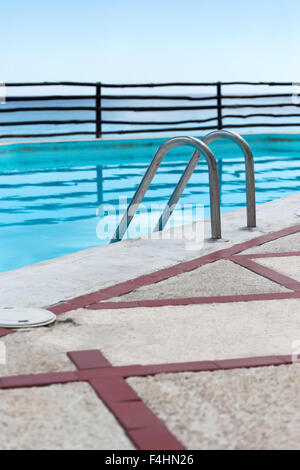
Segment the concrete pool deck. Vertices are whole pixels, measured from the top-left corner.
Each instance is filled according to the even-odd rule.
[[[5,345],[7,361],[0,361],[0,449],[80,448],[91,449],[254,449],[299,448],[300,414],[298,408],[300,336],[300,194],[258,206],[258,231],[239,230],[245,219],[245,210],[237,211],[223,215],[223,235],[230,240],[213,243],[207,241],[202,249],[186,250],[185,240],[161,240],[156,238],[132,240],[71,255],[0,275],[0,287],[3,306],[16,305],[46,307],[58,315],[56,324],[38,329],[26,329],[14,332],[0,328],[0,344]]]
[[[257,229],[250,231],[242,229],[246,224],[246,210],[242,209],[222,214],[222,229],[223,241],[210,242],[210,221],[206,220],[204,226],[205,235],[204,246],[199,248],[198,244],[193,249],[193,242],[188,241],[195,236],[195,231],[203,232],[203,222],[185,226],[184,237],[180,228],[176,229],[171,233],[167,231],[160,233],[153,234],[149,237],[128,240],[118,243],[85,250],[68,255],[15,270],[0,274],[1,306],[41,307],[47,306],[108,287],[183,262],[195,259],[197,257],[224,249],[239,243],[300,223],[300,194],[296,194],[272,201],[264,204],[257,205]]]

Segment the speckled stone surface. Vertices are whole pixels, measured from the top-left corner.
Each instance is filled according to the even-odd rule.
[[[299,282],[300,282],[300,256],[288,256],[290,257],[263,258],[259,258],[255,260],[262,265],[270,268],[292,278]]]
[[[7,450],[15,449],[20,450],[56,449],[61,450],[70,449],[74,450],[87,449],[97,450],[114,449],[118,450],[134,448],[115,419],[99,399],[89,385],[84,383],[73,383],[75,384],[55,385],[46,387],[9,390],[0,390],[0,450]]]
[[[5,353],[6,359],[5,363],[0,363],[0,376],[49,372],[56,372],[75,369],[73,364],[66,355],[66,352],[73,349],[71,337],[71,333],[74,326],[72,322],[61,323],[59,318],[57,323],[47,327],[19,330],[0,339],[1,343],[5,345]],[[55,341],[52,341],[52,337],[55,337]],[[58,334],[61,340],[57,339]]]
[[[292,343],[300,337],[300,299],[281,300],[240,302],[221,304],[211,304],[122,309],[114,310],[79,310],[63,315],[63,318],[71,318],[77,325],[70,330],[67,337],[59,330],[50,337],[53,342],[73,344],[73,350],[88,349],[100,349],[114,365],[164,363],[220,359],[266,355],[291,354]]]
[[[109,302],[114,301],[128,301],[150,299],[158,299],[179,298],[203,296],[212,296],[233,295],[252,294],[276,292],[289,292],[286,288],[254,273],[228,260],[221,260],[203,266],[192,271],[181,274],[151,285],[141,287],[128,294],[106,300]]]
[[[270,242],[265,243],[262,245],[248,249],[242,252],[242,254],[271,253],[283,252],[292,251],[300,251],[300,232],[294,234],[279,238]],[[299,220],[300,223],[300,217]]]
[[[178,439],[189,449],[252,449],[269,449],[273,450],[284,449],[300,449],[300,402],[299,398],[300,364],[288,366],[268,367],[211,372],[170,374],[165,374],[144,378],[131,378],[127,380],[147,404],[163,420]]]

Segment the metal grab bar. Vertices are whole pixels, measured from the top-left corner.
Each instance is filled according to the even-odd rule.
[[[167,152],[173,148],[180,145],[187,145],[196,148],[190,162],[193,161],[192,165],[194,169],[200,157],[201,153],[203,153],[208,165],[209,173],[210,198],[211,214],[211,232],[213,240],[221,238],[220,196],[219,191],[218,170],[216,160],[213,153],[205,143],[193,137],[175,137],[163,143],[158,149],[131,201],[116,230],[110,242],[111,243],[119,241],[122,239],[143,198],[161,163]],[[180,188],[182,194],[184,187]],[[175,190],[179,187],[179,182]]]
[[[255,189],[254,168],[254,161],[252,152],[248,144],[241,136],[234,132],[223,130],[208,133],[201,141],[208,144],[220,138],[226,138],[232,140],[237,143],[243,152],[245,158],[246,172],[247,211],[247,225],[250,229],[256,227]],[[198,150],[196,150],[193,155],[180,179],[154,229],[154,231],[158,231],[163,230],[176,205],[200,158]]]
[[[232,140],[239,146],[242,151],[244,155],[245,160],[246,178],[246,190],[247,212],[247,228],[256,228],[256,214],[255,191],[254,159],[252,152],[247,142],[238,134],[234,132],[225,130],[217,130],[219,131],[214,131],[206,135],[202,140],[207,145],[216,140],[222,138]]]

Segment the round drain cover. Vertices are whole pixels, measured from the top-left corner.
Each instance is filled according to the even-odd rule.
[[[0,308],[0,327],[5,328],[24,328],[44,326],[52,323],[56,320],[56,316],[51,312],[45,309],[33,308],[9,307],[4,308]]]

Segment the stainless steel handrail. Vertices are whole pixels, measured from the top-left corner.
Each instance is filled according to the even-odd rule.
[[[131,201],[116,230],[110,242],[110,243],[120,241],[123,237],[143,198],[160,165],[162,160],[168,151],[177,146],[182,145],[187,145],[196,148],[188,166],[192,163],[192,168],[194,169],[199,160],[202,152],[208,164],[209,174],[210,204],[211,210],[211,234],[213,239],[217,239],[221,238],[220,196],[219,191],[218,172],[217,163],[213,153],[205,143],[193,137],[175,137],[163,143],[158,149]],[[186,182],[184,186],[180,187],[181,194],[185,186]],[[175,190],[179,187],[179,182]]]
[[[252,228],[256,227],[256,217],[255,194],[254,162],[253,155],[248,143],[238,134],[232,131],[220,130],[218,131],[214,131],[206,135],[202,140],[205,144],[209,144],[214,141],[220,138],[226,138],[232,140],[237,143],[243,152],[245,158],[246,174],[247,214],[247,227]],[[193,155],[172,194],[159,220],[154,229],[154,231],[158,231],[163,230],[177,203],[196,166],[199,159],[199,153],[197,149]]]
[[[207,145],[216,140],[222,138],[232,140],[239,146],[243,153],[245,158],[246,188],[247,216],[247,228],[256,228],[256,213],[255,190],[255,183],[254,164],[254,160],[252,152],[247,142],[238,134],[232,131],[222,130],[217,130],[219,131],[214,131],[206,135],[202,140]]]

